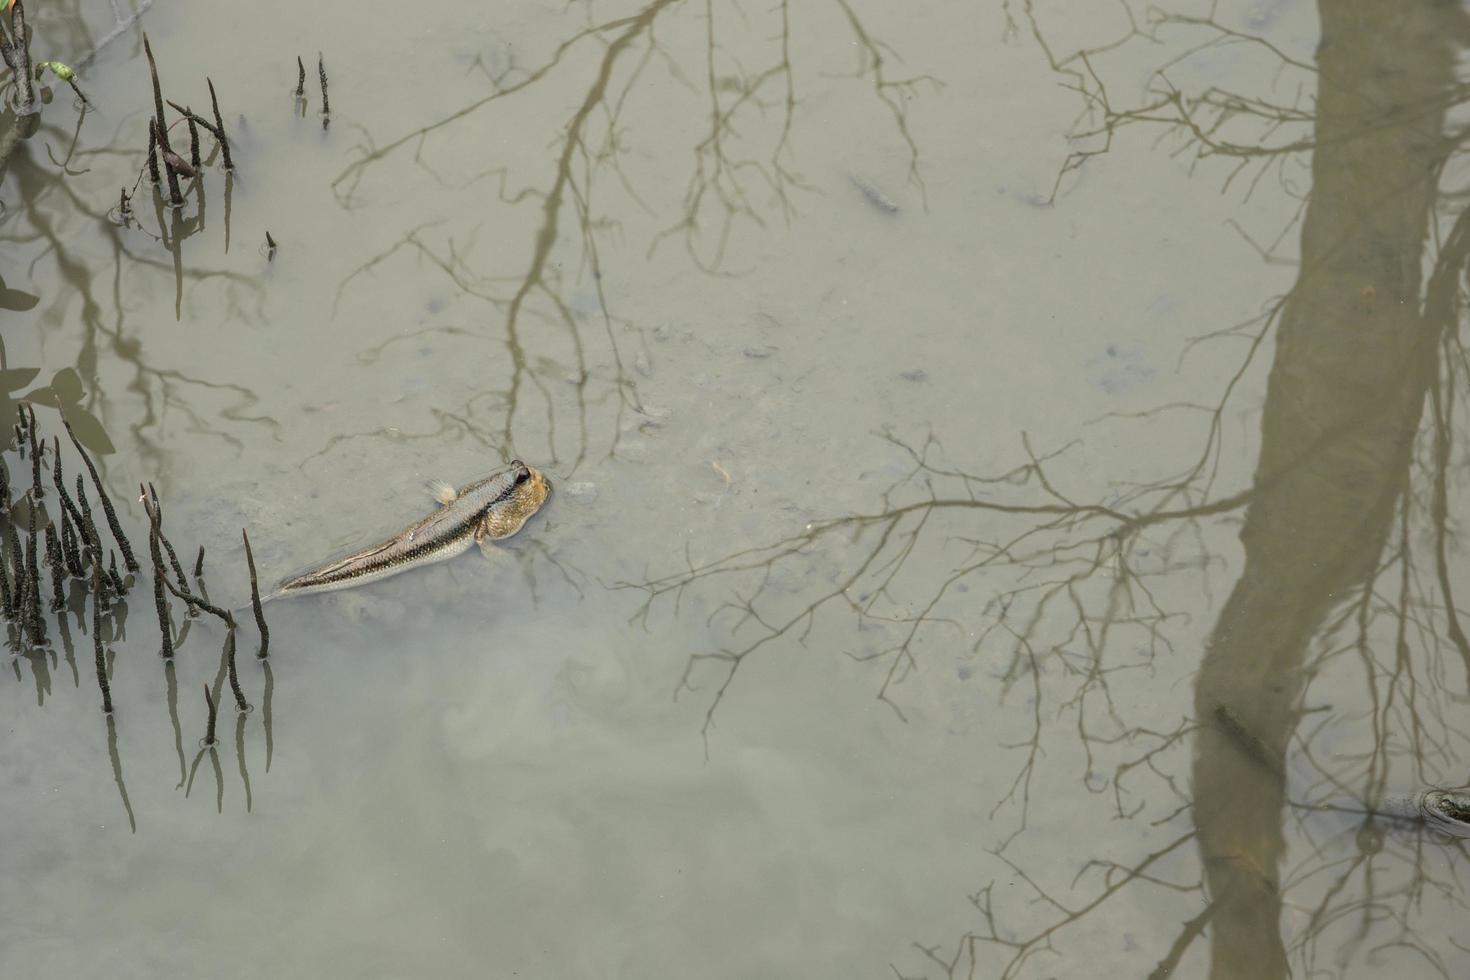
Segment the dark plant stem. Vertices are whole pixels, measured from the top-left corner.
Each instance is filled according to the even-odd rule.
[[[38,554],[37,504],[34,499],[28,502],[28,527],[25,558],[28,584],[27,605],[27,631],[31,642],[35,647],[44,644],[46,637],[44,621],[42,617],[40,596],[41,586],[38,565]]]
[[[171,566],[177,578],[179,588],[187,596],[191,593],[181,563],[174,548],[162,531],[162,518],[161,503],[154,487],[150,482],[148,489],[151,499],[152,512],[157,517],[155,530],[169,558]]]
[[[205,548],[201,544],[194,568],[194,576],[196,580],[202,577],[205,555]]]
[[[257,655],[258,659],[264,659],[268,656],[269,632],[263,611],[259,590],[256,568],[253,558],[253,554],[246,531],[242,528],[242,533],[249,572],[251,591],[252,607],[261,638],[261,645]]]
[[[41,480],[41,458],[43,454],[37,442],[36,432],[37,428],[34,410],[33,406],[27,406],[30,422],[27,428],[27,436],[30,448],[33,476],[33,487],[32,492],[33,500],[39,501],[43,497],[44,492]]]
[[[76,487],[82,539],[85,552],[100,556],[102,552],[99,533],[93,520],[91,510],[85,494],[85,488],[83,477],[79,474],[76,479]],[[84,563],[90,564],[90,560],[84,555]]]
[[[242,713],[249,711],[251,707],[245,698],[239,682],[236,666],[236,652],[235,631],[232,627],[227,633],[225,641],[225,650],[229,683],[237,705],[237,710]]]
[[[24,554],[15,525],[13,511],[5,524],[6,542],[13,571],[13,598],[16,605],[15,614],[23,625],[27,613],[28,585],[24,564]]]
[[[159,541],[172,554],[173,549],[162,535],[161,526],[161,510],[155,493],[150,485],[142,494],[151,525],[150,546],[153,558],[155,583],[159,583],[175,596],[185,602],[190,609],[205,611],[219,618],[232,630],[236,624],[230,612],[194,595],[185,587],[182,591],[170,581],[164,569],[158,547]],[[182,582],[184,576],[175,556],[174,564]]]
[[[157,534],[149,532],[149,546],[153,569],[155,604],[162,637],[162,654],[165,659],[172,658],[174,653],[172,633],[167,600],[164,591],[165,574]]]
[[[105,488],[92,461],[77,439],[69,422],[63,419],[63,424],[91,476],[98,493],[105,516],[127,567],[130,572],[138,571],[139,567]]]
[[[323,128],[326,128],[328,121],[326,117],[330,115],[330,108],[328,96],[328,83],[322,53],[319,51],[318,70],[322,97]]]
[[[194,114],[190,108],[182,106],[171,100],[165,100],[168,105],[184,116],[191,123],[206,130],[219,141],[221,129],[198,114]]]
[[[14,620],[18,609],[16,593],[12,591],[9,563],[6,559],[2,549],[0,549],[0,608],[3,608],[4,615],[7,620]]]
[[[220,144],[224,163],[224,167],[227,172],[233,171],[234,167],[231,158],[230,149],[212,80],[207,77],[215,123],[214,133]]]
[[[54,611],[60,611],[65,605],[64,580],[67,572],[55,523],[47,523],[45,534],[46,563],[50,567],[53,587],[53,593],[50,608]]]
[[[156,187],[162,183],[159,168],[157,150],[157,139],[154,124],[150,119],[149,126],[149,139],[147,155],[147,166],[152,184]]]
[[[84,573],[75,527],[69,515],[63,510],[60,537],[60,541],[65,564],[68,571],[73,577],[82,577]]]
[[[149,64],[155,107],[154,128],[159,149],[166,155],[172,151],[167,134],[167,123],[164,112],[164,104],[155,60],[147,34],[143,33],[145,51]],[[176,208],[184,205],[176,174],[171,167],[166,165],[165,169],[168,179],[170,194],[170,203]]]
[[[207,747],[213,746],[217,744],[216,734],[217,709],[210,692],[208,684],[204,684],[204,693],[208,711],[206,734],[203,744]]]
[[[194,114],[186,108],[185,112],[190,136],[190,163],[196,174],[201,166],[201,161],[199,145],[199,133]]]
[[[304,63],[298,54],[298,84],[295,95],[298,100],[304,100],[305,70]]]

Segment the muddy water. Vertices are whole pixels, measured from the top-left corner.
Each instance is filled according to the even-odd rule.
[[[1380,795],[1465,783],[1467,647],[1454,603],[1466,571],[1457,540],[1465,378],[1457,281],[1466,259],[1449,91],[1465,22],[1439,4],[1241,2],[1200,13],[1067,5],[696,5],[655,2],[491,9],[436,2],[374,16],[351,4],[215,6],[55,4],[34,13],[33,56],[75,63],[94,109],[81,118],[63,86],[0,166],[0,326],[9,406],[30,394],[43,432],[58,429],[57,400],[95,450],[135,543],[146,541],[138,481],[158,486],[170,535],[188,559],[203,544],[209,594],[230,606],[246,601],[242,526],[268,580],[412,522],[433,506],[425,481],[469,482],[517,456],[545,470],[557,489],[544,512],[500,547],[357,591],[270,604],[271,658],[257,662],[254,626],[238,633],[244,716],[224,685],[218,624],[196,617],[166,664],[145,572],[109,636],[114,716],[100,714],[87,606],[76,605],[37,650],[11,632],[0,751],[0,976],[1119,976],[1458,976],[1470,962],[1453,932],[1467,884],[1461,844],[1370,812]],[[206,113],[214,80],[237,170],[210,159],[176,216],[142,179],[151,99],[140,30],[147,29],[166,97]],[[206,685],[223,698],[217,747],[203,749]],[[330,78],[324,117],[316,54]]]

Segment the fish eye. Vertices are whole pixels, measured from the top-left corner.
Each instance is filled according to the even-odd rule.
[[[515,477],[514,483],[518,485],[522,484],[531,479],[531,470],[521,462],[520,467]]]

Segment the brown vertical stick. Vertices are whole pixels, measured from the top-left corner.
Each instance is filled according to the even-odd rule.
[[[153,122],[150,120],[148,129],[149,133],[149,138],[147,156],[147,166],[151,182],[156,188],[162,182],[158,164],[157,145],[157,139]]]
[[[7,620],[14,620],[18,607],[15,592],[12,591],[9,562],[5,560],[3,549],[0,549],[0,608],[3,608],[4,615]]]
[[[298,84],[295,95],[298,100],[304,100],[305,71],[304,64],[300,56],[298,54]]]
[[[24,554],[15,525],[13,511],[5,524],[6,541],[13,570],[13,596],[16,607],[15,613],[19,618],[19,622],[23,627],[27,613],[28,584],[25,572]]]
[[[211,96],[211,101],[216,127],[215,134],[220,144],[224,163],[224,167],[227,172],[234,169],[230,153],[230,149],[212,80],[207,77],[207,81]]]
[[[173,658],[174,651],[168,604],[164,592],[165,574],[157,534],[150,532],[149,539],[150,554],[152,561],[154,583],[155,605],[162,637],[162,654],[165,659]],[[140,497],[147,493],[140,484]]]
[[[69,422],[63,418],[63,424],[91,476],[93,483],[97,490],[105,516],[122,555],[127,568],[132,573],[140,569],[121,526],[109,497],[97,471],[89,456],[80,444]]]
[[[186,586],[182,590],[174,585],[165,573],[157,547],[159,541],[172,554],[172,548],[161,532],[161,511],[156,494],[150,485],[141,495],[148,513],[151,528],[150,543],[154,564],[155,582],[159,583],[177,598],[182,599],[191,610],[202,610],[219,618],[232,630],[236,625],[233,615],[229,611],[214,605],[189,591]],[[174,566],[183,582],[183,573],[174,557]]]
[[[82,515],[68,492],[63,475],[59,443],[59,437],[54,437],[53,470],[53,482],[62,505],[61,543],[69,571],[76,577],[84,577],[86,573],[77,544],[78,529],[84,527]]]
[[[155,530],[169,558],[171,567],[174,571],[179,584],[179,590],[185,593],[185,598],[191,594],[183,568],[173,547],[162,531],[162,521],[161,502],[153,485],[149,482],[148,489],[150,496],[152,513],[150,517],[155,526]]]
[[[63,509],[60,537],[62,552],[68,572],[74,577],[83,577],[85,571],[82,565],[75,527],[67,513]]]
[[[156,63],[146,31],[143,35],[145,51],[149,64],[155,107],[154,127],[158,148],[166,154],[172,151],[167,135],[167,123],[164,113],[164,106]],[[183,202],[176,175],[166,163],[165,169],[167,173],[170,192],[170,201],[175,207],[182,206]]]
[[[33,406],[27,406],[31,422],[27,428],[27,434],[30,447],[33,475],[33,499],[38,501],[43,497],[44,492],[40,474],[43,442],[39,447],[36,436],[36,420]]]
[[[217,709],[212,697],[208,684],[204,684],[204,691],[208,712],[207,726],[205,738],[202,744],[206,747],[217,745],[216,732]]]
[[[117,596],[122,597],[126,590],[124,581],[118,570],[117,563],[117,557],[114,551],[109,550],[109,560],[108,576]]]
[[[0,606],[3,606],[4,614],[7,619],[14,619],[18,608],[17,593],[12,590],[4,546],[0,544]],[[14,536],[13,515],[11,511],[8,480],[3,460],[0,460],[0,514],[3,514],[9,534]],[[20,585],[18,577],[16,583],[17,591]]]
[[[45,531],[46,564],[51,568],[53,592],[50,608],[54,611],[60,611],[65,605],[64,579],[67,574],[55,522],[47,523]]]
[[[171,160],[179,159],[168,144],[155,122],[150,121],[150,127],[155,135],[155,139],[158,145],[158,154],[163,160],[164,170],[170,194],[170,205],[177,207],[182,205],[183,200],[178,180],[178,175]]]
[[[64,478],[59,443],[59,436],[53,436],[53,461],[52,465],[53,483],[63,501],[63,507],[67,506]]]
[[[79,474],[76,479],[76,486],[79,515],[81,519],[82,542],[85,550],[100,555],[101,551],[100,537],[92,517],[90,506],[87,501],[83,477]]]
[[[261,645],[257,655],[258,659],[265,659],[268,655],[269,631],[264,616],[259,592],[257,574],[252,551],[246,531],[242,527],[242,533],[249,572],[253,610],[261,638]]]
[[[319,52],[318,70],[323,103],[322,113],[323,115],[323,129],[327,128],[329,122],[330,110],[328,95],[328,88],[327,77],[324,66],[324,61],[321,52]]]
[[[227,661],[228,678],[236,703],[238,711],[242,713],[249,711],[251,707],[245,698],[238,679],[236,664],[236,652],[235,631],[232,627],[227,633],[225,641],[225,653]]]
[[[190,150],[190,163],[196,174],[201,167],[201,159],[199,145],[199,132],[192,112],[186,107],[186,118],[191,141]]]
[[[112,714],[113,708],[106,670],[103,643],[101,635],[101,619],[105,601],[102,583],[102,569],[99,557],[93,561],[93,614],[92,625],[93,629],[95,662],[98,681],[103,697],[103,709],[106,714]]]
[[[28,528],[25,557],[28,583],[26,625],[30,641],[35,647],[44,644],[46,637],[45,627],[41,612],[40,592],[41,588],[37,554],[38,540],[36,519],[38,506],[35,500],[30,500],[28,508]]]

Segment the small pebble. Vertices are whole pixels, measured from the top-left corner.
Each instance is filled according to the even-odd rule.
[[[747,346],[743,352],[746,357],[754,359],[764,359],[770,357],[776,351],[776,347],[769,345]]]
[[[652,372],[652,366],[649,358],[646,353],[641,351],[634,357],[634,368],[640,374],[645,377],[651,376]]]
[[[927,371],[921,368],[902,372],[900,375],[901,378],[912,382],[921,383],[928,380]]]

